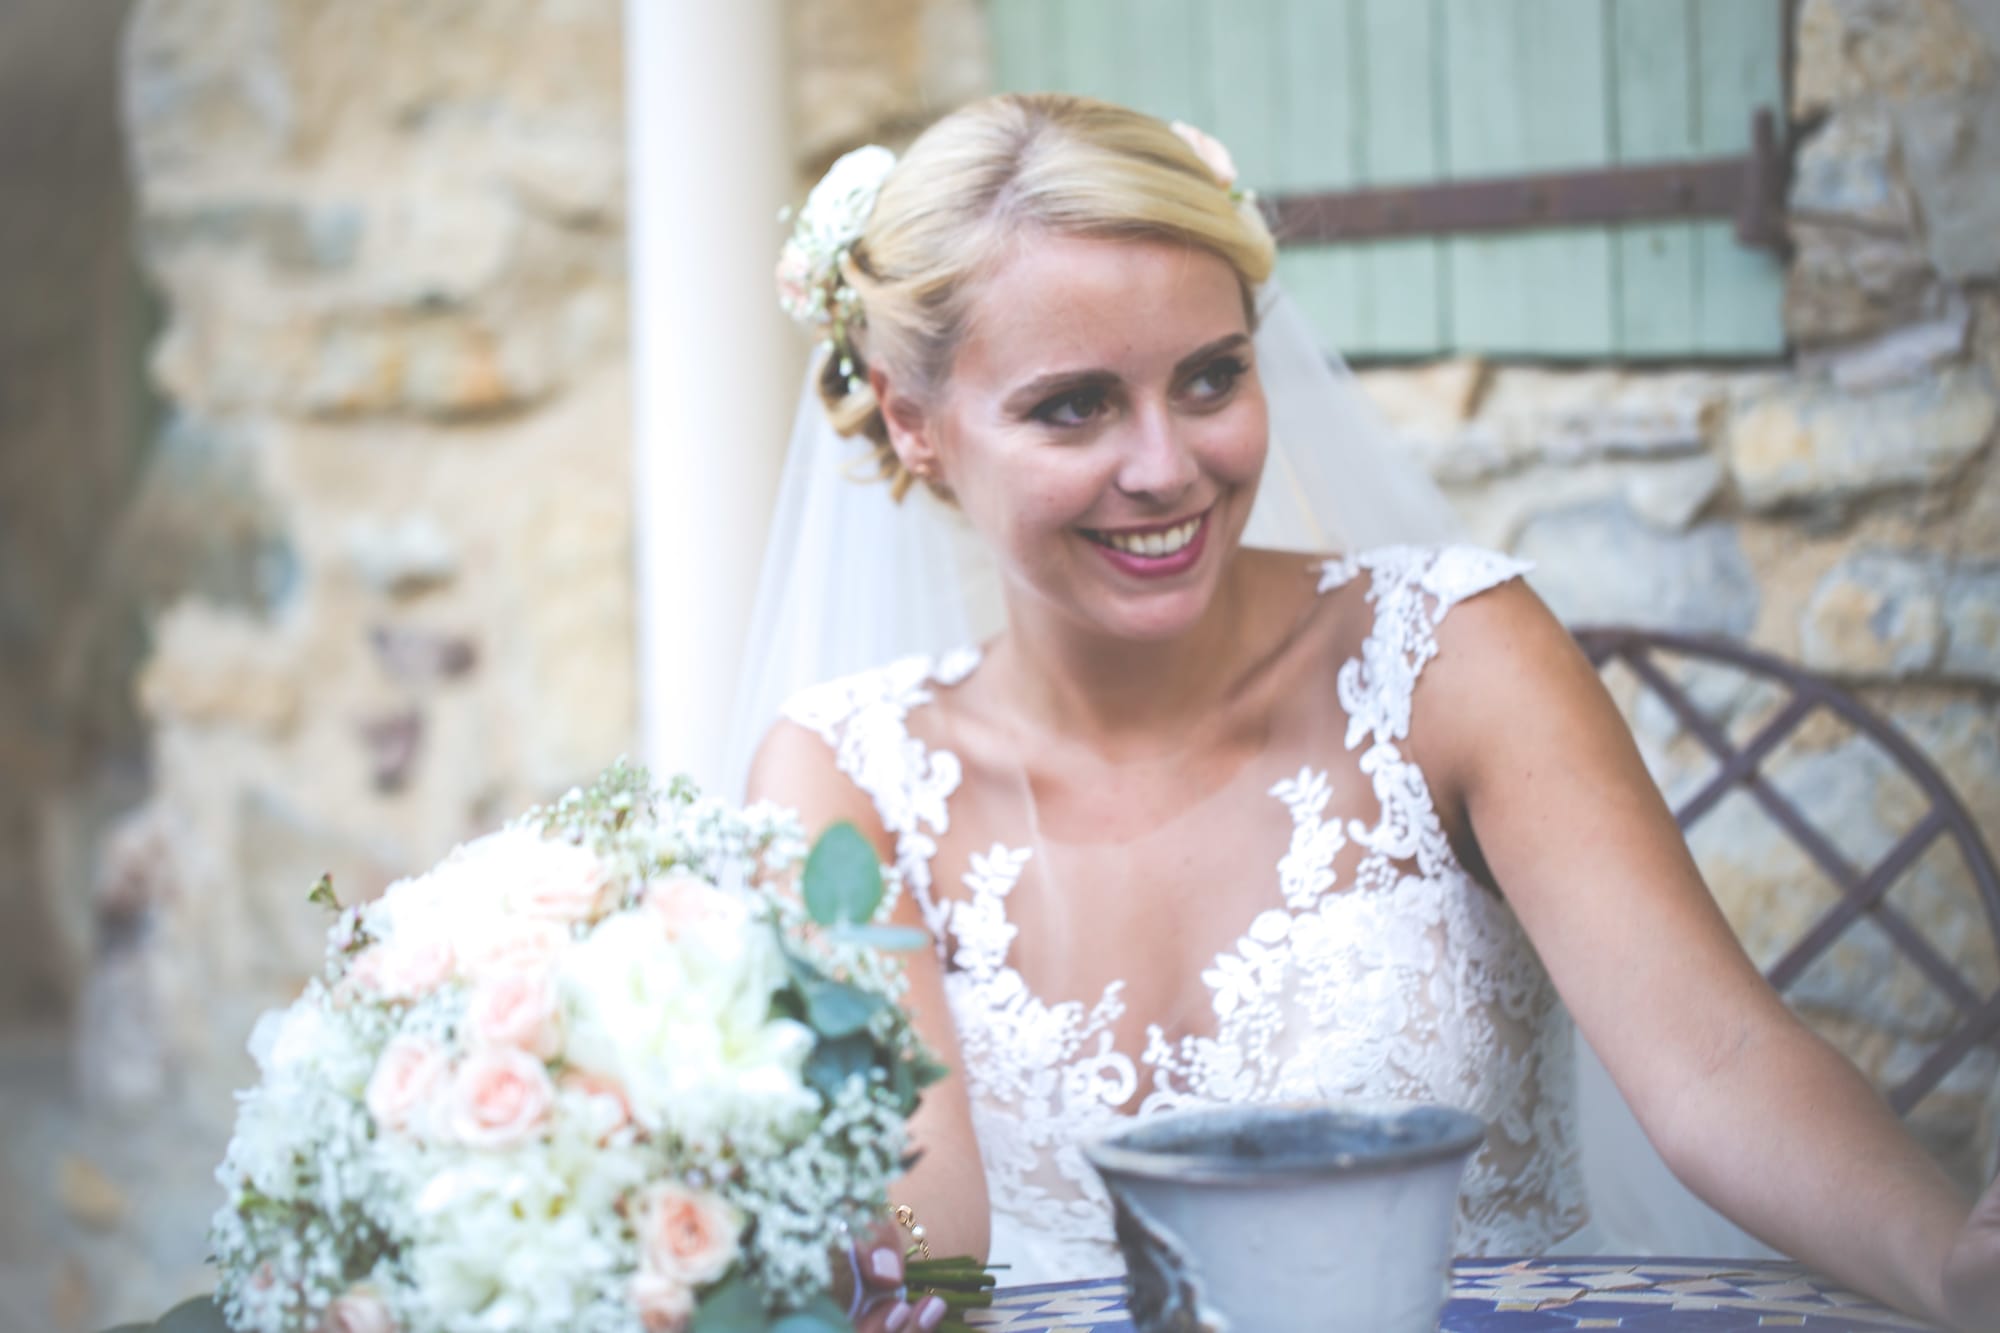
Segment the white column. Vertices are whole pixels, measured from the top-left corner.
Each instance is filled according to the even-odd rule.
[[[732,695],[767,523],[806,349],[775,305],[771,275],[783,234],[775,218],[793,190],[782,0],[625,0],[634,407],[637,625],[642,754],[658,776],[687,771],[711,791],[719,783]]]

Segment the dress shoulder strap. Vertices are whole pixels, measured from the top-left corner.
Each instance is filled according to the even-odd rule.
[[[1415,684],[1424,666],[1437,655],[1436,628],[1455,604],[1529,572],[1532,563],[1468,544],[1443,547],[1395,546],[1359,552],[1325,562],[1319,586],[1322,592],[1345,585],[1365,572],[1371,577],[1366,596],[1374,610],[1374,620],[1359,656],[1342,664],[1337,679],[1340,701],[1349,718],[1346,745],[1351,751],[1365,739],[1394,743],[1407,739]]]
[[[783,716],[820,736],[833,752],[837,768],[869,798],[897,849],[897,871],[941,941],[940,920],[931,892],[931,864],[939,838],[949,827],[948,800],[961,783],[962,769],[957,756],[948,750],[933,750],[908,732],[907,718],[914,709],[933,700],[932,685],[956,685],[978,664],[978,651],[966,648],[938,658],[916,654],[882,666],[820,683],[795,694],[782,710]]]

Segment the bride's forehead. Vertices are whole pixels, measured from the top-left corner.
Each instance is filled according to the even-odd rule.
[[[1039,235],[1014,244],[974,289],[967,320],[965,351],[1007,356],[1034,349],[1046,354],[1071,345],[1093,348],[1104,341],[1137,346],[1184,341],[1190,330],[1201,330],[1200,342],[1242,321],[1241,288],[1233,269],[1222,258],[1196,246],[1152,239],[1111,239]]]

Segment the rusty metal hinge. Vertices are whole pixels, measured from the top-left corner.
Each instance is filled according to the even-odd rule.
[[[1617,167],[1407,186],[1267,197],[1266,211],[1280,244],[1341,242],[1390,237],[1498,232],[1545,227],[1733,217],[1736,236],[1742,245],[1782,253],[1785,247],[1784,203],[1788,184],[1789,154],[1779,139],[1774,112],[1760,107],[1753,115],[1750,153],[1740,157]]]

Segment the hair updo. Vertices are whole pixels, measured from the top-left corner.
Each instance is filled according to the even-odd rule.
[[[969,105],[939,120],[918,138],[885,179],[861,237],[847,253],[841,272],[859,298],[862,315],[852,339],[852,377],[843,371],[838,352],[825,360],[817,382],[830,419],[838,433],[872,440],[879,473],[900,500],[914,481],[890,447],[887,428],[866,373],[871,363],[894,375],[920,402],[932,398],[944,382],[967,320],[970,290],[1020,232],[1032,228],[1076,236],[1174,241],[1201,247],[1226,261],[1237,274],[1253,321],[1252,290],[1271,276],[1275,244],[1253,207],[1238,207],[1226,187],[1187,143],[1161,120],[1121,106],[1069,94],[1001,94]]]

